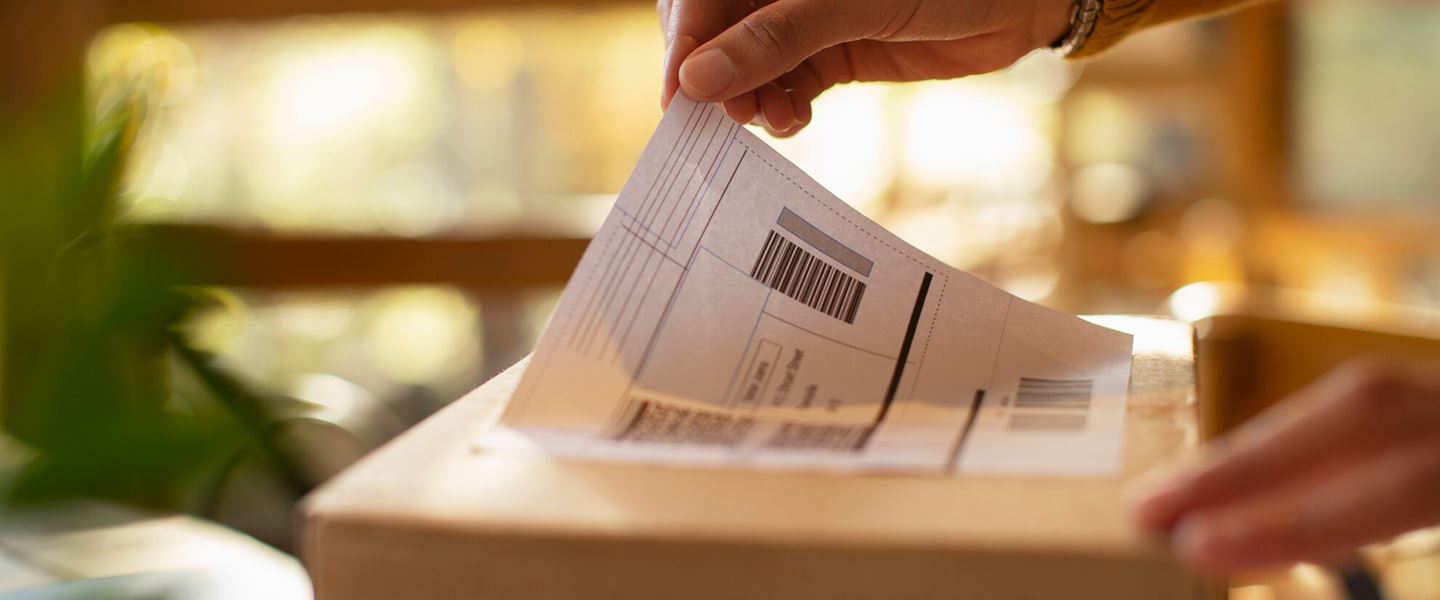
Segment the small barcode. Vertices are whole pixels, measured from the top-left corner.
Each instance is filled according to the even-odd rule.
[[[865,284],[823,261],[778,233],[771,230],[750,274],[755,279],[784,294],[819,311],[848,323],[853,323],[865,290]]]
[[[870,426],[859,426],[790,422],[781,423],[778,430],[766,445],[768,448],[798,450],[830,450],[859,451],[870,432]]]
[[[637,400],[619,430],[610,435],[611,439],[621,442],[659,444],[720,446],[730,448],[739,447],[754,434],[761,422],[754,417],[676,406],[648,400]],[[764,444],[766,448],[780,450],[858,451],[870,433],[872,426],[861,426],[785,421],[778,423],[775,431]]]
[[[1021,377],[1009,425],[1009,429],[1024,430],[1055,430],[1068,431],[1085,429],[1087,425],[1093,385],[1093,380],[1052,380]]]
[[[613,438],[619,441],[651,443],[713,445],[732,447],[740,444],[757,424],[757,420],[750,417],[735,416],[721,412],[699,410],[642,400],[624,426]]]

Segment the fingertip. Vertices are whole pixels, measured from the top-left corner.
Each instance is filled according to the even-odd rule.
[[[1201,570],[1210,570],[1215,541],[1214,534],[1211,530],[1209,523],[1199,518],[1188,518],[1176,525],[1174,534],[1171,538],[1171,547],[1177,557],[1185,563]]]
[[[667,110],[674,96],[678,89],[678,83],[671,78],[667,76],[662,81],[660,96],[660,104],[662,111]]]
[[[798,96],[792,94],[792,98],[794,107],[794,113],[797,124],[796,131],[798,131],[811,123],[813,116],[813,109],[810,102]]]
[[[692,36],[683,34],[677,36],[668,44],[662,82],[661,103],[662,110],[668,109],[669,104],[673,101],[673,97],[680,88],[679,70],[682,63],[700,44],[698,40]]]
[[[684,58],[679,67],[678,77],[680,86],[690,97],[699,101],[720,101],[726,99],[726,93],[737,76],[737,68],[733,60],[720,48],[710,48]]]
[[[1124,500],[1133,518],[1145,529],[1157,532],[1165,532],[1173,528],[1182,515],[1186,493],[1185,476],[1174,470],[1162,470],[1149,472],[1128,485],[1124,491]]]
[[[768,120],[762,112],[758,112],[750,124],[758,126],[762,128],[768,133],[772,135],[776,135],[776,129]]]
[[[786,92],[791,101],[791,122],[788,128],[780,133],[778,137],[791,137],[799,133],[809,125],[812,119],[812,112],[810,103],[791,90]]]
[[[772,135],[779,138],[790,138],[800,133],[808,126],[809,122],[808,116],[802,120],[798,114],[791,122],[788,128],[778,132],[772,132]]]
[[[757,102],[754,93],[745,93],[725,101],[723,104],[724,109],[729,116],[738,123],[742,125],[748,125],[755,121],[757,114]]]
[[[792,137],[802,132],[808,125],[808,123],[797,122],[792,128],[782,133],[780,137],[787,138]]]
[[[791,127],[785,127],[777,126],[766,116],[762,113],[758,113],[752,124],[762,127],[769,136],[776,138],[785,138],[790,136]]]
[[[759,108],[761,114],[767,124],[767,129],[774,135],[779,136],[792,129],[796,124],[793,105],[788,93],[775,84],[771,83],[761,87],[757,92]]]
[[[804,125],[796,123],[789,128],[781,131],[767,130],[772,137],[783,139],[792,137],[800,132],[804,127]]]
[[[1184,518],[1177,525],[1171,538],[1171,547],[1178,558],[1187,565],[1201,572],[1219,575],[1233,569],[1239,559],[1240,546],[1221,521],[1203,516]]]

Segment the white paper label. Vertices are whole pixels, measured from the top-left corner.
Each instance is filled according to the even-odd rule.
[[[717,108],[676,97],[566,288],[557,310],[490,444],[517,437],[560,456],[586,459],[811,469],[882,470],[1040,475],[1110,475],[1118,469],[1131,352],[1131,337],[1014,297],[917,250],[840,201]],[[965,235],[965,223],[954,223],[955,235]]]

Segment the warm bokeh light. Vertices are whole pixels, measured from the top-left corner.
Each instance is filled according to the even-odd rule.
[[[1222,306],[1224,297],[1220,287],[1212,283],[1192,283],[1181,288],[1173,293],[1168,302],[1169,313],[1181,319],[1192,321],[1197,321],[1216,314]]]
[[[524,40],[514,27],[499,19],[479,18],[461,22],[451,40],[452,61],[458,74],[465,84],[483,92],[500,93],[513,84],[514,79],[522,72],[524,57]]]
[[[434,401],[448,400],[476,385],[485,374],[507,365],[490,363],[485,354],[485,315],[480,304],[456,290],[438,287],[400,287],[369,291],[240,293],[217,289],[204,291],[208,308],[191,320],[188,329],[199,347],[217,354],[252,381],[343,412],[349,392],[337,394],[339,380],[373,397],[390,397],[412,386],[428,390]],[[534,307],[518,316],[520,323],[505,323],[507,329],[521,332],[523,343],[534,343],[554,303],[553,290],[527,295],[524,306]]]
[[[586,236],[596,221],[571,217],[577,198],[617,192],[659,111],[650,87],[660,64],[653,18],[633,6],[589,11],[493,11],[450,18],[369,16],[303,17],[257,25],[209,25],[177,29],[122,24],[107,30],[92,45],[89,64],[97,103],[111,101],[125,85],[144,84],[149,107],[125,190],[128,218],[139,221],[215,223],[290,232],[366,233],[416,237],[450,233],[493,233],[519,229]]]
[[[969,195],[1021,195],[1034,192],[1043,186],[1053,161],[1053,147],[1043,128],[1043,110],[1017,102],[1012,88],[996,81],[967,80],[953,83],[939,83],[916,86],[912,100],[906,108],[903,133],[904,172],[908,182],[922,192],[932,190]]]
[[[1071,208],[1079,218],[1094,223],[1119,223],[1134,218],[1142,209],[1148,193],[1146,176],[1138,169],[1130,165],[1115,163],[1102,163],[1083,166],[1073,174],[1071,194]]]
[[[123,85],[144,82],[149,115],[124,190],[128,218],[146,222],[208,223],[289,233],[331,233],[400,236],[588,235],[602,220],[656,121],[661,41],[648,6],[482,9],[443,15],[348,15],[168,28],[150,25],[115,25],[95,40],[87,63],[96,103],[115,102]],[[806,132],[771,143],[837,195],[921,249],[1024,297],[1075,311],[1149,311],[1170,299],[1179,314],[1200,314],[1212,304],[1199,281],[1243,281],[1260,273],[1281,285],[1326,291],[1327,297],[1365,299],[1400,297],[1435,303],[1440,259],[1416,259],[1395,281],[1343,256],[1287,270],[1256,263],[1254,211],[1243,210],[1220,169],[1224,110],[1205,91],[1218,85],[1204,62],[1214,41],[1195,26],[1143,37],[1107,58],[1077,66],[1040,51],[997,73],[946,82],[844,85],[822,94]],[[479,329],[474,311],[436,308],[379,319],[380,325],[346,306],[315,307],[294,298],[264,312],[306,315],[277,326],[307,349],[257,353],[255,348],[278,343],[246,297],[233,295],[197,326],[202,341],[222,354],[244,355],[266,373],[330,373],[306,344],[370,327],[350,351],[392,383],[450,377],[459,361],[478,360],[482,344],[451,340],[454,331]],[[1355,36],[1332,18],[1329,3],[1306,14],[1305,39]],[[1301,77],[1311,115],[1340,103],[1332,80]],[[410,348],[405,336],[432,330],[446,343]]]
[[[1121,96],[1103,91],[1089,90],[1078,94],[1072,101],[1069,114],[1066,153],[1070,160],[1077,164],[1125,163],[1136,160],[1143,151],[1145,142],[1145,125],[1135,106]]]
[[[1231,203],[1217,198],[1206,198],[1196,202],[1186,209],[1182,216],[1178,229],[1178,234],[1190,251],[1201,256],[1223,256],[1233,252],[1241,240],[1244,225],[1242,217]]]
[[[415,237],[459,233],[486,235],[515,231],[587,234],[598,225],[659,115],[654,103],[657,36],[647,9],[617,8],[593,11],[491,11],[448,18],[307,17],[258,26],[208,26],[180,30],[120,25],[101,36],[92,47],[92,78],[98,82],[129,81],[151,70],[163,70],[176,86],[142,137],[127,191],[130,218],[142,221],[210,222],[291,232],[324,231]],[[983,270],[998,283],[1043,298],[1058,280],[1054,258],[1065,227],[1055,211],[1060,194],[1056,152],[1060,106],[1080,69],[1038,52],[1005,72],[951,82],[841,86],[819,99],[811,128],[792,139],[774,141],[778,148],[842,198],[953,265]],[[958,226],[977,223],[975,234],[955,235]]]
[[[774,142],[777,148],[828,188],[917,247],[957,267],[979,271],[995,283],[1024,297],[1039,300],[1048,297],[1059,282],[1059,269],[1054,257],[1065,230],[1057,209],[1056,125],[1060,103],[1079,70],[1043,53],[1035,53],[1005,72],[948,82],[917,83],[903,86],[867,84],[843,87],[826,94],[817,102],[814,123],[797,137]]]
[[[1435,176],[1434,157],[1440,153],[1440,127],[1433,115],[1440,100],[1440,86],[1433,74],[1440,68],[1440,7],[1432,2],[1354,2],[1343,0],[1317,0],[1296,5],[1294,21],[1296,63],[1291,87],[1296,100],[1292,132],[1301,201],[1313,209],[1334,214],[1388,213],[1394,215],[1435,206],[1440,193],[1440,177]]]
[[[812,122],[801,136],[772,140],[772,144],[783,154],[792,159],[824,186],[871,218],[879,218],[888,211],[888,200],[900,162],[897,157],[896,140],[889,123],[894,97],[891,87],[877,84],[859,84],[833,89],[819,98],[814,107]]]
[[[1168,232],[1157,230],[1147,230],[1136,235],[1127,240],[1122,252],[1126,278],[1129,283],[1141,289],[1165,289],[1178,279],[1177,267],[1183,260],[1182,247],[1176,236]]]
[[[478,317],[475,309],[458,292],[436,289],[400,289],[381,293],[370,301],[366,346],[375,365],[388,376],[405,383],[422,383],[439,379],[467,366],[480,364],[479,345],[474,342]]]

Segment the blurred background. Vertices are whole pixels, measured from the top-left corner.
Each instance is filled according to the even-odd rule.
[[[38,200],[6,207],[0,390],[9,438],[0,439],[0,480],[23,511],[0,523],[0,592],[87,594],[93,577],[119,577],[125,594],[210,590],[200,581],[134,578],[131,566],[89,571],[66,562],[101,561],[117,526],[144,545],[182,514],[186,536],[265,541],[253,560],[280,567],[274,581],[304,598],[303,575],[289,563],[293,504],[305,491],[525,355],[533,345],[589,235],[598,227],[657,121],[662,39],[650,2],[531,0],[74,1],[7,7],[3,43],[24,63],[5,66],[5,194]],[[842,86],[821,97],[808,130],[773,145],[837,195],[914,245],[1024,298],[1076,313],[1164,313],[1201,324],[1202,374],[1227,401],[1210,405],[1213,432],[1237,422],[1346,356],[1362,351],[1435,352],[1440,322],[1440,83],[1440,4],[1398,1],[1314,0],[1253,8],[1221,19],[1170,26],[1140,34],[1098,60],[1076,65],[1039,52],[1004,72],[951,82]],[[78,540],[103,529],[99,542],[55,546],[59,530]],[[64,307],[114,318],[51,318]],[[122,341],[139,354],[117,363],[113,351]],[[82,435],[55,422],[88,419]],[[1419,584],[1426,594],[1440,589],[1434,574]],[[147,394],[115,391],[137,380]]]

